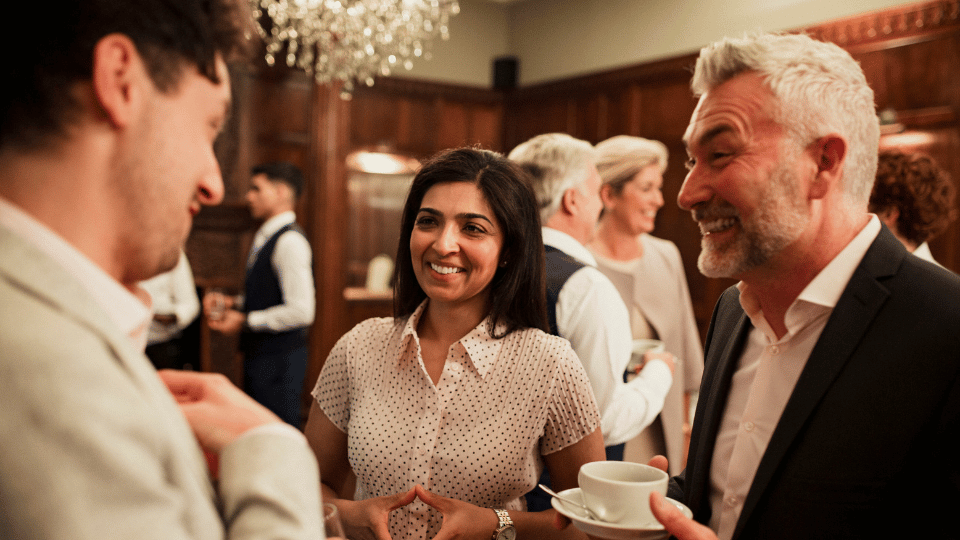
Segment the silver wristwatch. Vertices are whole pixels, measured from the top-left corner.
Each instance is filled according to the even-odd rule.
[[[494,509],[499,519],[499,523],[492,536],[492,540],[516,540],[516,531],[511,518],[506,510],[500,509]]]

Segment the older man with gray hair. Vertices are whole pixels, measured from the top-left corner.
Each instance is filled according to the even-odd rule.
[[[677,199],[682,208],[690,210],[703,235],[699,266],[704,275],[741,280],[719,298],[707,337],[705,368],[686,470],[671,487],[670,496],[687,503],[700,525],[685,519],[655,495],[651,501],[659,518],[677,538],[755,539],[957,537],[954,514],[960,505],[960,344],[955,327],[960,317],[960,277],[912,256],[866,207],[876,168],[879,131],[872,92],[859,65],[842,48],[798,35],[760,35],[718,42],[702,49],[691,86],[700,98],[684,138],[690,158],[689,172]]]
[[[646,364],[638,377],[629,383],[624,383],[624,375],[631,356],[632,343],[628,311],[616,288],[596,267],[596,261],[584,245],[593,238],[597,219],[602,208],[599,194],[600,180],[595,164],[594,149],[589,143],[561,133],[552,133],[538,136],[517,146],[508,156],[529,172],[541,210],[544,243],[546,247],[547,298],[551,332],[568,339],[586,369],[601,412],[602,428],[608,459],[623,460],[623,444],[638,434],[654,420],[661,410],[672,381],[673,361],[669,354],[661,354]]]

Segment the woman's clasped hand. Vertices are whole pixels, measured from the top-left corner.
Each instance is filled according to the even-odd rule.
[[[483,508],[455,499],[445,497],[432,493],[422,486],[418,485],[408,491],[394,495],[356,501],[341,500],[336,503],[344,522],[353,524],[344,526],[348,537],[354,540],[393,540],[389,533],[387,525],[390,513],[413,502],[418,499],[439,512],[443,516],[441,529],[434,540],[448,540],[474,538],[490,538],[491,532],[498,524],[496,514],[488,508]],[[557,521],[555,527],[559,528],[568,526],[569,522]]]
[[[349,537],[380,540],[431,539],[512,540],[520,530],[527,538],[550,539],[580,534],[575,529],[557,530],[553,510],[527,513],[523,497],[535,487],[542,470],[548,470],[556,489],[574,488],[581,464],[604,459],[598,408],[584,369],[567,341],[548,334],[544,253],[537,202],[523,170],[498,153],[472,148],[445,151],[424,164],[415,177],[403,209],[394,276],[394,317],[365,320],[341,338],[331,351],[319,376],[305,433],[319,460],[324,499],[337,505]]]
[[[345,500],[339,500],[335,502],[340,512],[342,521],[348,538],[356,540],[387,540],[391,539],[388,529],[388,525],[390,513],[413,502],[416,498],[416,488],[412,488],[407,492],[357,501]]]

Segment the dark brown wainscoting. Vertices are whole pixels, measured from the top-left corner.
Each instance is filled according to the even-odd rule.
[[[288,159],[303,167],[309,184],[298,215],[314,246],[318,312],[311,336],[311,361],[305,388],[311,388],[327,354],[339,337],[362,318],[390,313],[390,301],[344,295],[347,209],[345,155],[360,148],[385,148],[421,159],[445,148],[475,144],[505,152],[536,134],[560,130],[594,143],[619,133],[663,140],[671,152],[663,193],[668,203],[658,215],[656,234],[677,243],[683,257],[698,323],[704,334],[715,300],[732,281],[706,279],[695,268],[700,236],[689,216],[672,204],[683,181],[685,154],[681,139],[695,104],[687,85],[697,52],[621,69],[513,90],[489,90],[397,78],[380,78],[372,88],[359,88],[351,101],[339,100],[339,89],[316,85],[306,75],[281,69],[235,68],[232,77],[235,93],[234,116],[216,150],[223,166],[227,197],[223,210],[206,209],[199,217],[187,248],[200,284],[237,289],[242,285],[243,260],[255,225],[242,212],[249,166],[265,160]],[[895,144],[930,153],[946,167],[960,187],[960,0],[942,0],[908,5],[822,24],[802,30],[821,39],[833,41],[848,49],[862,65],[876,95],[878,109],[897,109],[904,132],[883,137],[883,145]],[[948,268],[960,273],[960,222],[955,222],[949,231],[930,244],[935,257]],[[239,368],[229,344],[209,339],[205,367],[236,376]]]

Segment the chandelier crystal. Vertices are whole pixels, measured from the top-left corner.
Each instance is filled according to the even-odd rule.
[[[348,100],[357,82],[372,86],[376,75],[388,76],[398,65],[411,70],[415,58],[430,59],[430,44],[438,35],[445,40],[449,38],[448,22],[450,17],[460,12],[457,0],[249,0],[258,31],[266,46],[265,58],[268,65],[274,65],[280,57],[290,67],[299,68],[314,76],[318,83],[327,84],[336,80],[343,81],[341,96]]]

